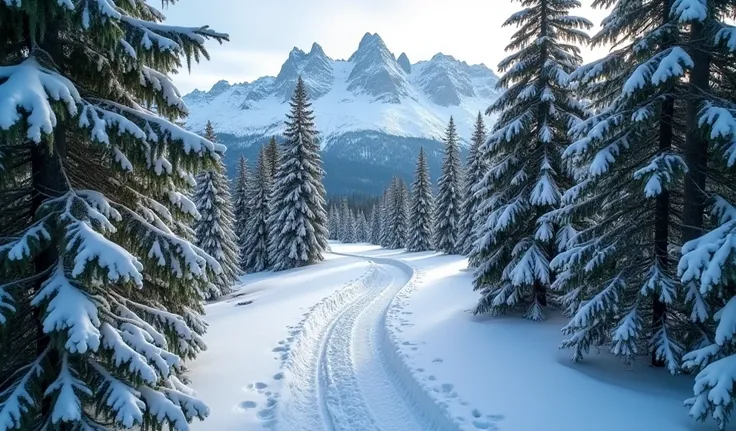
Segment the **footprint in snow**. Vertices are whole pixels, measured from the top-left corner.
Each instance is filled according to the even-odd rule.
[[[491,423],[487,421],[477,419],[472,421],[473,425],[478,429],[490,429],[491,427]]]
[[[260,382],[256,382],[255,385],[254,385],[257,390],[261,390],[265,389],[268,385],[266,383]]]
[[[257,403],[253,401],[245,401],[243,402],[242,402],[238,405],[243,409],[252,409],[256,407],[257,407]]]
[[[442,391],[446,393],[450,393],[453,390],[454,386],[455,385],[451,384],[445,383],[447,384],[442,384]]]
[[[273,376],[273,379],[278,381],[284,378],[284,374],[283,372],[279,372]]]
[[[432,361],[434,363],[443,363],[443,359],[441,358],[437,358]]]

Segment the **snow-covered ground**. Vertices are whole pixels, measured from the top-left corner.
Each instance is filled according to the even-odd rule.
[[[692,377],[673,378],[642,363],[628,368],[606,353],[592,354],[581,364],[570,363],[570,352],[558,350],[564,318],[557,316],[539,324],[518,317],[476,318],[470,312],[478,297],[471,289],[471,275],[463,258],[432,253],[408,253],[359,244],[332,244],[334,253],[319,265],[285,272],[249,275],[237,296],[206,307],[210,329],[206,337],[209,349],[190,367],[193,386],[212,409],[208,421],[193,424],[195,430],[241,430],[328,431],[530,430],[715,430],[714,424],[697,424],[689,419],[681,402],[691,394]]]

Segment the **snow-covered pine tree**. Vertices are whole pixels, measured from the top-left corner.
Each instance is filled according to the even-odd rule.
[[[279,146],[274,136],[272,136],[269,141],[266,148],[267,159],[270,172],[272,178],[272,182],[275,181],[275,176],[278,168],[280,155]]]
[[[357,226],[355,214],[353,210],[348,210],[347,214],[348,214],[347,220],[345,221],[346,229],[346,233],[345,238],[343,242],[348,243],[353,243],[357,242]]]
[[[563,300],[573,317],[563,331],[569,338],[562,345],[574,350],[573,360],[579,360],[592,348],[609,345],[612,352],[630,363],[638,355],[650,352],[653,366],[665,366],[672,374],[678,371],[687,332],[682,326],[685,320],[677,293],[679,286],[672,251],[680,247],[678,235],[684,162],[676,148],[684,137],[683,118],[676,117],[676,97],[683,89],[683,75],[692,61],[679,44],[680,33],[671,13],[672,0],[635,1],[618,0],[592,42],[596,46],[607,43],[617,47],[607,56],[580,68],[570,77],[579,87],[581,96],[591,101],[596,114],[574,126],[571,133],[575,141],[565,152],[564,157],[575,163],[578,183],[564,195],[560,220],[575,218],[588,220],[563,253],[553,260],[552,266],[563,271],[553,287],[565,293]],[[613,3],[596,1],[596,6]]]
[[[206,55],[203,44],[208,39],[228,39],[206,27],[186,28],[163,23],[163,15],[146,1],[111,1],[96,3],[61,1],[42,2],[16,1],[2,3],[0,42],[0,112],[0,151],[3,155],[0,199],[5,204],[0,249],[0,391],[0,429],[95,430],[168,427],[178,431],[188,430],[190,420],[207,417],[209,410],[183,382],[183,363],[205,348],[201,337],[207,325],[201,320],[201,290],[220,267],[215,259],[177,234],[192,232],[188,225],[198,216],[194,203],[186,197],[195,183],[192,173],[216,165],[225,149],[171,122],[187,115],[186,106],[169,77],[181,64]]]
[[[436,250],[453,255],[458,252],[457,244],[460,230],[461,209],[462,201],[461,194],[462,174],[460,161],[458,137],[453,117],[449,122],[444,140],[445,146],[442,169],[442,173],[438,181],[438,192],[435,207],[434,246]]]
[[[268,220],[270,212],[270,198],[272,190],[272,181],[267,151],[265,147],[259,151],[258,161],[255,174],[249,184],[249,193],[248,206],[250,210],[250,214],[244,234],[243,245],[243,270],[250,273],[264,271],[269,267],[269,229]]]
[[[245,157],[241,155],[238,165],[238,170],[236,174],[233,201],[235,220],[235,232],[238,238],[239,254],[239,263],[242,269],[244,265],[245,256],[247,249],[244,243],[246,231],[250,213],[250,209],[248,205],[250,181],[247,161]]]
[[[357,220],[356,237],[356,242],[367,242],[370,236],[370,232],[368,223],[364,212],[362,210],[358,212]]]
[[[459,253],[466,255],[470,254],[477,237],[480,227],[478,223],[483,194],[481,193],[475,193],[475,188],[480,185],[487,170],[489,164],[485,157],[484,153],[480,151],[480,147],[485,143],[486,135],[485,125],[481,114],[479,111],[471,141],[471,146],[467,156],[464,183],[463,202],[461,213],[460,230],[457,249]]]
[[[408,229],[408,192],[405,183],[399,177],[394,177],[391,188],[390,196],[391,202],[389,206],[389,214],[387,226],[387,247],[393,249],[404,248],[406,245]]]
[[[336,205],[334,204],[330,206],[328,214],[328,221],[329,239],[334,240],[339,240],[338,235],[340,228],[340,219],[339,212]]]
[[[526,307],[526,317],[533,320],[544,320],[543,308],[548,302],[548,288],[552,280],[549,262],[556,250],[555,241],[561,240],[565,231],[542,217],[558,206],[568,180],[563,171],[560,155],[570,142],[567,134],[569,126],[580,120],[584,114],[568,85],[568,76],[581,62],[578,48],[573,44],[588,42],[588,37],[581,29],[590,28],[592,24],[585,19],[569,15],[569,10],[580,6],[579,2],[567,0],[523,0],[525,8],[509,17],[503,25],[518,27],[506,49],[515,52],[499,63],[499,69],[505,73],[497,85],[506,90],[488,109],[487,113],[498,112],[499,117],[486,144],[479,150],[491,160],[491,165],[475,191],[485,198],[482,205],[485,218],[470,260],[478,265],[475,273],[474,286],[482,295],[475,312],[496,314],[520,307]]]
[[[411,207],[409,214],[407,250],[415,252],[432,250],[433,204],[432,185],[428,167],[423,148],[420,148],[412,191]]]
[[[349,233],[350,213],[350,209],[346,198],[342,200],[340,211],[340,222],[338,235],[338,239],[342,242],[349,242]]]
[[[675,3],[671,13],[687,36],[685,47],[692,61],[688,77],[686,135],[684,159],[688,169],[685,174],[682,235],[684,244],[682,248],[683,255],[678,269],[686,299],[692,307],[690,317],[700,330],[693,350],[683,356],[684,368],[700,370],[695,378],[694,397],[686,401],[692,417],[703,421],[710,415],[723,429],[729,424],[734,406],[733,383],[736,378],[736,342],[732,328],[736,319],[736,265],[734,247],[729,239],[736,230],[736,160],[733,156],[736,152],[736,66],[736,28],[724,22],[735,15],[733,2],[722,0],[708,0],[699,4]],[[712,216],[704,218],[705,209],[710,204]]]
[[[270,234],[269,256],[274,269],[281,270],[298,267],[321,261],[327,246],[327,218],[322,163],[319,153],[320,149],[314,125],[314,118],[304,82],[300,76],[290,102],[290,112],[282,146],[283,150],[276,173],[269,220]]]
[[[239,242],[234,230],[234,218],[228,180],[223,162],[219,162],[213,167],[198,174],[196,178],[197,184],[193,197],[200,217],[194,224],[194,228],[197,246],[216,259],[223,271],[208,284],[208,288],[205,292],[205,298],[209,300],[215,299],[232,291],[231,287],[235,284],[242,273],[239,264]]]
[[[393,194],[393,186],[394,182],[392,181],[384,192],[380,205],[380,227],[379,244],[383,247],[388,247],[391,242],[390,240],[391,230],[391,216],[393,203],[394,199]]]
[[[380,244],[381,232],[381,203],[379,203],[374,205],[371,211],[370,222],[370,236],[368,242],[378,245]]]

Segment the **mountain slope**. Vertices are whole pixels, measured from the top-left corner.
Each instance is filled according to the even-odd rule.
[[[471,65],[440,53],[429,60],[412,64],[406,54],[395,58],[378,34],[367,33],[361,40],[357,50],[346,60],[332,60],[316,42],[307,53],[297,48],[293,49],[276,77],[262,77],[253,82],[232,84],[221,80],[207,92],[196,90],[184,97],[191,111],[186,126],[195,131],[202,130],[208,120],[212,121],[221,138],[229,147],[228,165],[232,163],[236,154],[253,155],[266,136],[282,134],[290,95],[300,74],[304,79],[313,102],[317,128],[321,134],[326,169],[328,173],[327,185],[329,193],[370,192],[381,190],[391,171],[406,176],[411,175],[411,168],[404,169],[403,162],[411,166],[420,146],[427,146],[430,151],[430,165],[437,165],[431,154],[436,152],[450,116],[454,117],[463,140],[467,142],[478,111],[484,111],[498,95],[495,85],[499,78],[484,65]],[[355,173],[355,166],[368,173],[364,179],[350,186],[347,176]],[[341,159],[353,166],[352,172],[342,172]],[[372,167],[379,168],[382,173],[370,174]]]

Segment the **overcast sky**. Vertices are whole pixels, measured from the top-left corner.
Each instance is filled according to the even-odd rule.
[[[174,78],[183,95],[196,88],[207,90],[216,82],[223,78],[231,82],[251,81],[261,76],[277,74],[291,49],[296,46],[308,52],[313,42],[318,42],[329,57],[336,59],[347,59],[355,50],[365,32],[378,33],[395,56],[405,51],[412,63],[430,58],[439,51],[471,64],[484,63],[495,71],[499,61],[505,57],[504,49],[514,28],[502,28],[501,25],[510,14],[520,9],[519,1],[503,0],[270,0],[263,1],[241,0],[183,0],[163,10],[169,24],[193,26],[206,25],[230,35],[230,42],[221,46],[214,42],[207,44],[212,59],[193,66],[191,74],[184,70]],[[585,7],[573,12],[587,18],[597,25],[605,15],[604,11],[590,9],[591,0],[581,0]],[[589,60],[601,55],[603,51],[591,52],[585,50],[585,59]]]

